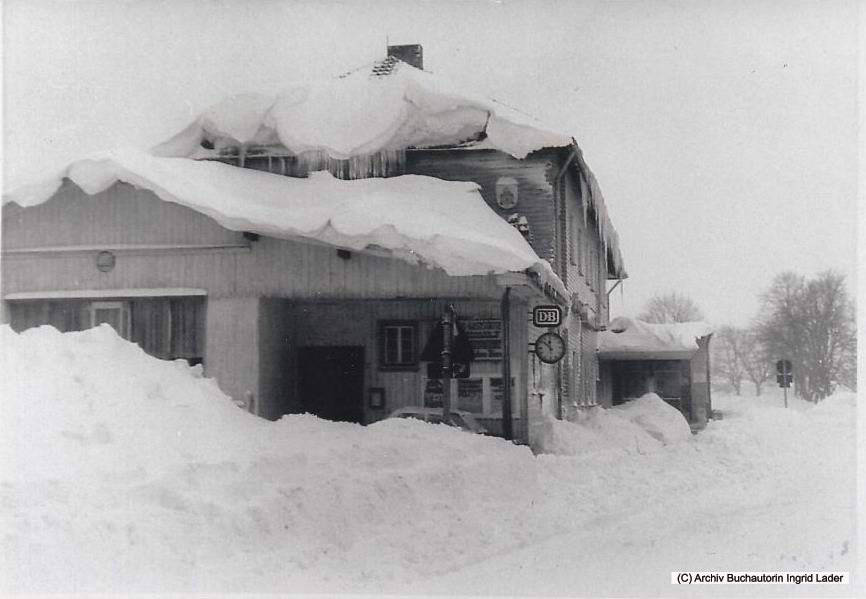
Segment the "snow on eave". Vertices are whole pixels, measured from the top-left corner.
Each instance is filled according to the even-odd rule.
[[[149,190],[164,201],[180,204],[210,217],[229,230],[254,232],[278,238],[312,240],[350,249],[383,248],[402,260],[443,268],[449,275],[464,276],[533,271],[564,294],[566,289],[547,263],[539,258],[520,233],[501,218],[483,201],[476,183],[447,181],[418,175],[345,181],[334,178],[326,172],[318,172],[304,179],[236,167],[213,161],[157,157],[133,148],[99,153],[72,163],[49,180],[4,194],[3,202],[12,201],[24,207],[38,205],[52,198],[66,177],[90,195],[102,192],[118,181]]]
[[[444,78],[400,62],[385,76],[372,75],[367,69],[351,72],[341,77],[294,84],[275,96],[244,94],[227,98],[204,111],[184,130],[151,150],[156,156],[191,157],[204,140],[219,147],[279,143],[295,155],[311,151],[326,151],[331,158],[340,159],[387,150],[460,144],[484,135],[492,147],[519,159],[545,147],[569,147],[572,142],[571,136],[544,126],[531,117],[498,101],[466,93]]]
[[[636,358],[654,355],[660,357],[667,355],[673,359],[678,359],[688,353],[695,353],[699,348],[697,340],[712,334],[712,326],[705,322],[694,322],[653,324],[626,317],[619,317],[612,320],[608,329],[598,334],[598,352],[600,357],[619,358],[630,355]]]

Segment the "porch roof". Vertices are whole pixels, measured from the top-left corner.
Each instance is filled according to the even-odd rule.
[[[149,190],[164,201],[176,203],[211,217],[226,229],[251,232],[278,238],[308,240],[359,251],[370,250],[381,251],[410,262],[441,268],[454,277],[529,271],[565,296],[565,287],[546,261],[541,259],[516,229],[503,220],[485,203],[476,184],[469,182],[452,182],[419,175],[355,180],[337,180],[326,172],[318,172],[305,179],[240,168],[213,161],[158,157],[133,149],[99,153],[72,163],[48,181],[18,189],[2,198],[27,208],[49,200],[67,177],[88,194],[100,193],[119,181]]]
[[[689,359],[699,348],[697,340],[712,334],[712,327],[704,322],[673,323],[653,324],[625,317],[618,317],[612,321],[608,330],[598,334],[598,357],[602,360]]]

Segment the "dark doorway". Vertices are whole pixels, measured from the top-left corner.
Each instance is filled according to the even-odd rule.
[[[301,411],[311,413],[328,420],[363,423],[364,355],[364,347],[307,347],[299,349],[299,387]]]

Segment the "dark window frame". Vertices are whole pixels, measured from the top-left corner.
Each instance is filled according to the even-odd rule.
[[[378,352],[378,370],[383,371],[417,371],[419,367],[419,321],[405,319],[379,320],[377,326]],[[410,330],[412,335],[411,360],[406,360],[395,362],[388,362],[387,333],[388,328],[406,329]],[[402,332],[398,339],[398,353],[402,354]]]

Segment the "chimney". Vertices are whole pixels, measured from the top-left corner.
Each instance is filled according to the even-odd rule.
[[[387,45],[387,53],[388,57],[394,57],[419,69],[423,70],[423,50],[421,44],[410,44],[408,45]]]

